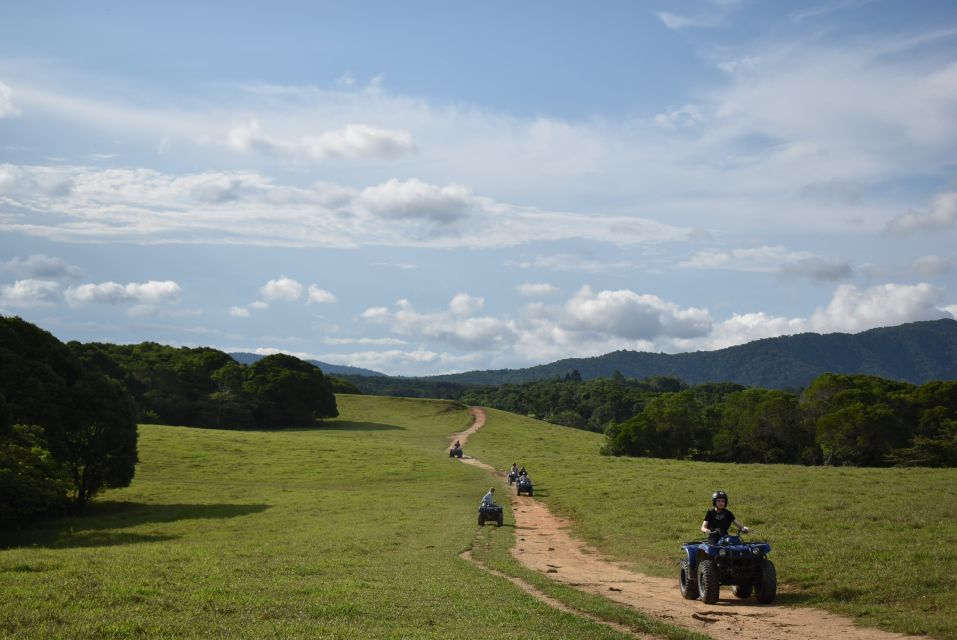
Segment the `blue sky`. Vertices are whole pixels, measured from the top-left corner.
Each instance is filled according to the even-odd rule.
[[[210,346],[229,351],[285,352],[404,376],[526,365],[623,349],[675,352],[716,349],[765,337],[802,332],[854,332],[911,321],[957,317],[957,6],[953,2],[860,0],[796,2],[650,0],[600,3],[205,3],[15,3],[4,8],[0,58],[0,314],[22,316],[65,340]]]

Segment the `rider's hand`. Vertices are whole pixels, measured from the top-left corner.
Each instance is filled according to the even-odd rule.
[[[750,533],[751,531],[752,530],[748,527],[742,527],[741,530],[744,533]]]

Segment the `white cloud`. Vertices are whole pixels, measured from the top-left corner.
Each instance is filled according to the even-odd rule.
[[[678,109],[669,109],[667,112],[656,115],[653,120],[656,125],[662,128],[673,131],[683,129],[693,128],[704,122],[705,116],[701,109],[698,105],[690,104]]]
[[[915,273],[921,276],[935,276],[944,274],[952,270],[953,264],[951,259],[945,257],[932,255],[930,256],[924,256],[919,258],[912,263],[912,268]]]
[[[363,124],[348,124],[339,130],[324,132],[316,136],[306,136],[293,140],[281,140],[265,135],[258,121],[253,119],[231,128],[226,134],[225,145],[237,152],[257,152],[308,158],[321,161],[332,158],[357,159],[374,157],[381,158],[393,157],[413,151],[415,147],[409,131],[397,131],[379,128]]]
[[[915,232],[929,232],[949,230],[957,226],[957,191],[938,194],[932,199],[931,210],[927,213],[912,211],[892,219],[885,227],[886,232],[898,235],[903,235]]]
[[[822,332],[857,332],[881,326],[891,326],[914,321],[939,319],[943,317],[939,307],[943,303],[944,291],[925,283],[911,285],[885,284],[861,290],[851,285],[842,285],[838,287],[827,307],[817,309],[809,320],[810,330]]]
[[[955,319],[957,319],[957,305],[948,305],[941,308],[951,315]]]
[[[764,246],[756,248],[724,250],[707,250],[698,252],[689,259],[679,262],[678,266],[684,268],[713,269],[722,269],[757,272],[773,272],[790,263],[796,263],[815,258],[813,254],[806,252],[798,252],[792,251],[782,246]]]
[[[78,279],[84,274],[79,267],[66,264],[62,259],[39,254],[35,254],[25,258],[14,258],[4,263],[0,263],[0,271],[10,273],[27,279]]]
[[[408,344],[405,340],[394,338],[326,338],[322,341],[328,345],[349,345],[353,344],[366,345],[373,345],[396,346]]]
[[[2,82],[0,82],[0,118],[10,117],[20,115],[20,111],[15,107],[13,100],[13,92],[11,88]]]
[[[548,283],[521,283],[516,288],[520,295],[527,297],[543,297],[551,295],[558,292],[558,288]]]
[[[263,175],[250,172],[212,172],[175,176],[145,169],[94,169],[86,167],[27,167],[0,164],[0,195],[6,195],[7,211],[31,214],[0,216],[0,231],[23,233],[60,241],[109,241],[113,242],[242,244],[264,246],[317,246],[343,248],[371,245],[453,247],[505,247],[533,241],[550,241],[580,238],[626,246],[686,240],[689,230],[630,216],[609,216],[547,211],[500,203],[475,195],[460,185],[435,186],[416,179],[387,181],[361,190],[328,183],[318,183],[308,188],[277,185]]]
[[[634,340],[653,340],[661,336],[688,338],[707,334],[711,326],[711,319],[707,310],[696,308],[683,309],[654,295],[638,294],[629,290],[605,291],[596,292],[586,285],[577,292],[564,306],[568,327],[580,331],[596,331],[613,336]]]
[[[129,283],[125,285],[113,282],[108,282],[97,284],[86,284],[68,288],[65,293],[67,301],[73,304],[95,303],[108,304],[119,304],[131,302],[140,303],[146,303],[177,302],[179,297],[180,287],[175,281],[149,281],[145,283]]]
[[[308,290],[308,296],[307,301],[310,302],[330,304],[335,303],[337,299],[335,295],[328,291],[320,288],[314,284],[310,284]]]
[[[284,276],[277,279],[268,281],[259,291],[265,301],[280,301],[293,302],[299,300],[302,294],[303,286],[295,280]]]
[[[449,224],[469,217],[475,208],[476,202],[466,188],[458,185],[438,187],[424,183],[416,179],[402,181],[391,179],[385,183],[364,189],[358,199],[358,205],[378,217],[398,219],[421,219],[442,224]]]
[[[228,311],[230,316],[240,318],[244,318],[249,317],[250,313],[249,309],[245,307],[231,306]]]
[[[29,308],[41,306],[48,306],[57,303],[61,296],[59,283],[51,281],[31,279],[17,280],[13,285],[5,285],[0,288],[0,305],[6,305],[19,308]]]
[[[450,303],[449,308],[454,315],[461,316],[468,316],[473,315],[481,310],[484,306],[485,302],[483,298],[474,296],[464,293],[460,293],[455,295]]]
[[[524,269],[537,268],[561,272],[568,271],[580,271],[590,273],[596,273],[612,271],[621,271],[638,269],[641,265],[631,262],[603,262],[595,260],[591,260],[572,254],[558,254],[549,256],[539,256],[529,261],[506,261],[506,266],[514,266]]]

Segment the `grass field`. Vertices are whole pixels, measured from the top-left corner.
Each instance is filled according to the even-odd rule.
[[[701,636],[649,621],[629,610],[557,585],[516,565],[507,552],[515,539],[511,527],[476,529],[475,506],[490,483],[487,473],[446,457],[447,436],[468,426],[468,412],[452,403],[340,395],[341,418],[320,428],[277,431],[223,431],[146,425],[140,429],[140,462],[133,486],[101,495],[87,514],[0,537],[0,638],[460,638],[466,635],[516,635],[524,638],[622,638],[620,634],[590,621],[546,607],[505,580],[485,573],[457,556],[476,541],[475,557],[497,569],[522,578],[578,609],[666,638],[690,640]],[[469,441],[466,452],[503,469],[514,460],[530,467],[538,498],[576,521],[578,534],[607,552],[655,575],[674,575],[679,542],[695,536],[713,488],[727,489],[734,512],[772,541],[785,604],[811,604],[861,618],[868,625],[945,638],[957,638],[957,499],[957,471],[844,469],[726,465],[601,457],[601,437],[490,410],[488,424]]]
[[[148,425],[140,427],[140,463],[132,486],[100,495],[87,514],[0,537],[0,638],[459,638],[468,635],[546,638],[621,639],[621,635],[601,625],[545,606],[502,578],[494,577],[458,557],[476,538],[476,505],[491,482],[486,472],[448,459],[446,436],[469,425],[468,412],[450,403],[343,396],[338,400],[342,417],[321,428],[272,432],[208,430]],[[489,549],[503,554],[513,539],[509,526],[501,528]],[[692,637],[677,631],[668,637]]]
[[[957,638],[957,470],[826,468],[774,465],[739,465],[604,457],[597,454],[603,437],[489,409],[488,424],[469,441],[467,453],[504,470],[514,462],[527,466],[535,485],[535,497],[548,503],[554,512],[574,519],[577,534],[611,556],[630,562],[637,570],[660,576],[676,576],[680,542],[700,537],[698,530],[714,489],[721,488],[730,493],[730,510],[774,545],[772,553],[782,585],[779,603],[816,606],[857,618],[862,624],[909,633],[927,634],[940,638]]]

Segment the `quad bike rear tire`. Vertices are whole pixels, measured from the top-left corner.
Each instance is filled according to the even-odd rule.
[[[732,592],[734,596],[740,599],[747,599],[752,595],[753,591],[753,585],[749,584],[744,585],[736,585],[732,586]]]
[[[679,574],[679,587],[682,597],[689,600],[696,600],[699,596],[699,591],[697,583],[691,572],[689,559],[681,560]]]
[[[714,604],[718,601],[719,595],[718,569],[713,560],[701,560],[698,565],[698,579],[697,581],[701,599],[705,604]]]
[[[478,525],[480,526],[484,526],[484,514],[479,514],[478,519]]]
[[[761,565],[761,578],[756,590],[758,603],[767,604],[771,602],[776,598],[776,589],[777,585],[776,570],[772,561],[765,559]]]
[[[496,520],[497,524],[500,528],[503,524],[504,519],[502,513],[499,513]]]

